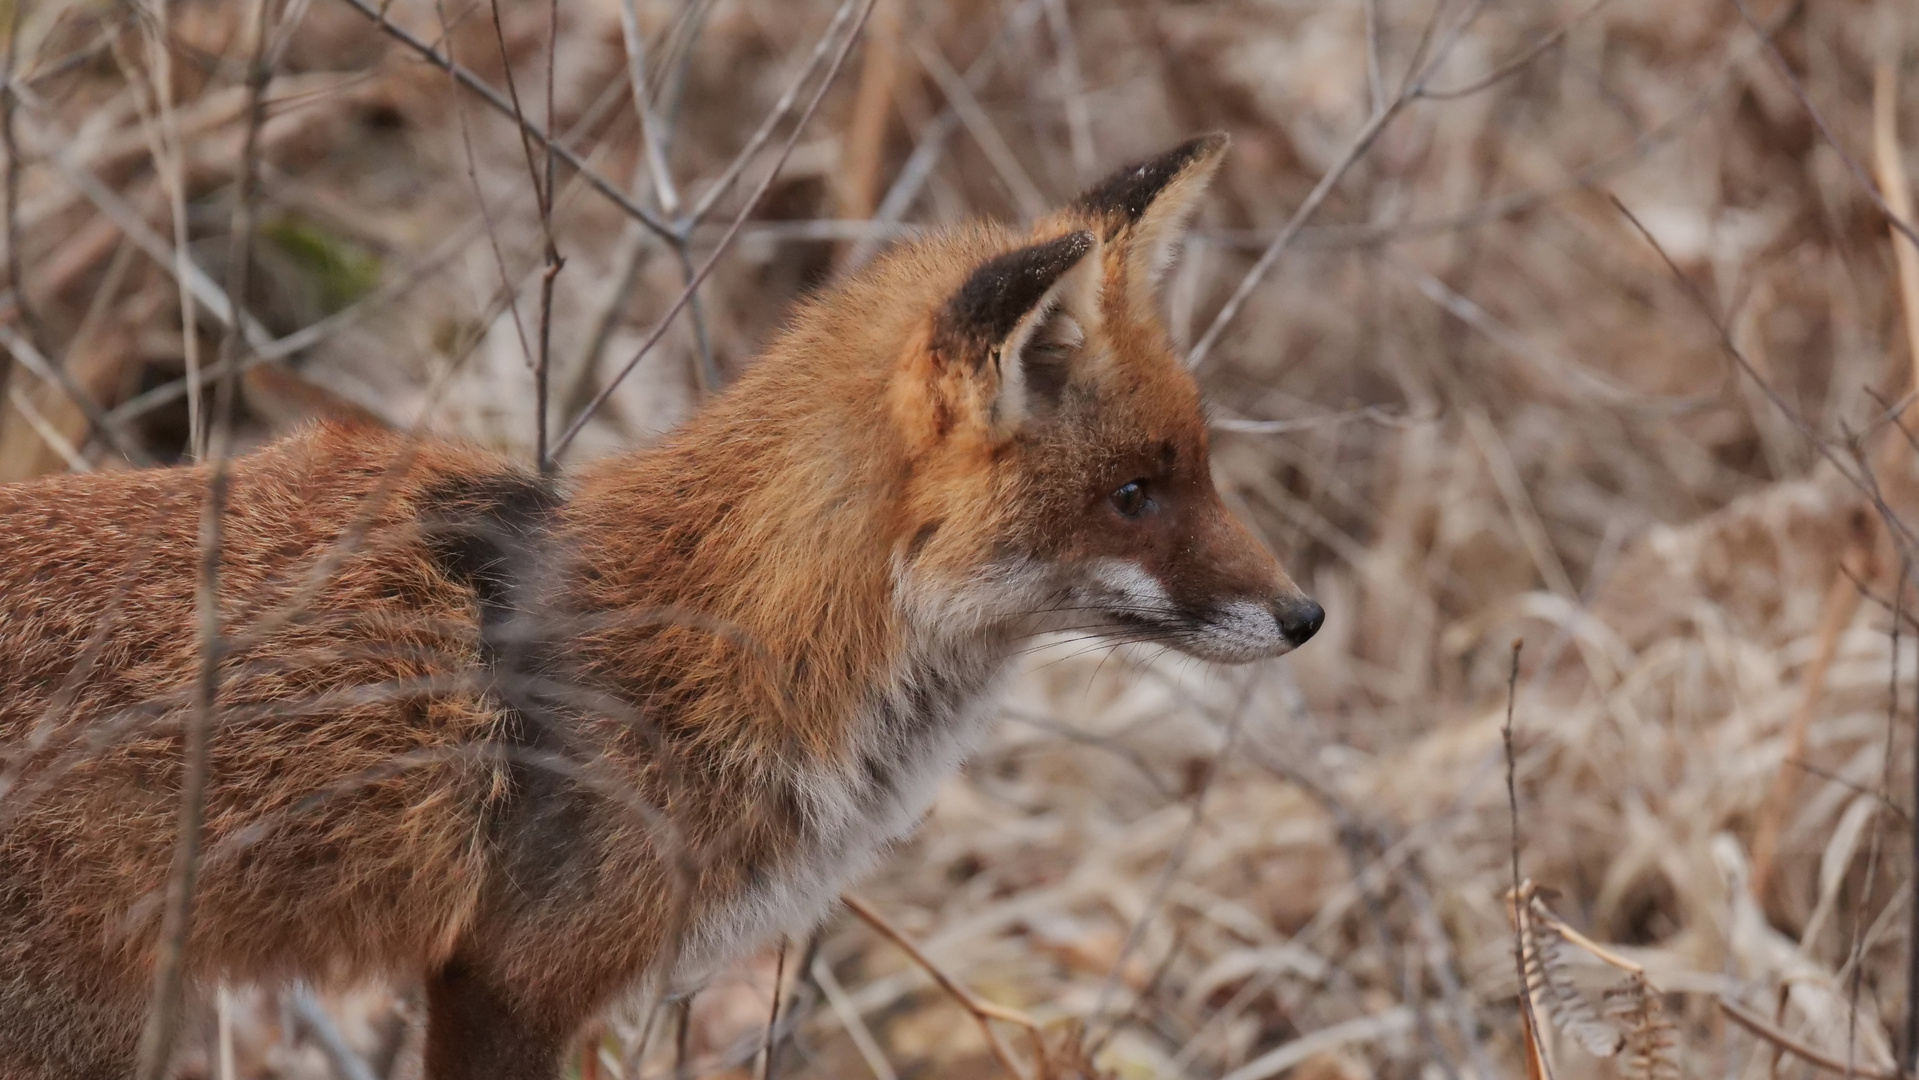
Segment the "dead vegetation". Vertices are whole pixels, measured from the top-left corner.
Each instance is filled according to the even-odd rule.
[[[234,432],[241,449],[315,416],[350,414],[573,460],[646,441],[746,365],[793,299],[900,233],[980,214],[1030,218],[1114,164],[1206,128],[1231,131],[1236,147],[1173,275],[1168,314],[1213,399],[1220,482],[1330,612],[1325,631],[1298,657],[1240,672],[1066,641],[1034,652],[1007,696],[1003,729],[848,919],[737,969],[691,1002],[616,1014],[577,1060],[580,1076],[1477,1077],[1912,1075],[1914,774],[1912,609],[1919,284],[1909,177],[1919,142],[1919,14],[1896,0],[1591,0],[1529,4],[1475,0],[848,0],[267,0],[12,0],[5,120],[7,239],[0,480],[191,457],[216,432],[221,373],[238,368]],[[404,986],[314,998],[301,988],[224,987],[186,1021],[182,1071],[226,1078],[408,1075],[415,1008]],[[255,43],[270,81],[248,86]]]

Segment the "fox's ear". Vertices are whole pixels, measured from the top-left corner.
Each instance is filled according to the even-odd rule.
[[[984,413],[982,418],[996,437],[1009,434],[1031,417],[1056,403],[1071,373],[1067,365],[1099,316],[1100,240],[1083,229],[995,257],[977,267],[936,316],[934,343],[943,377],[961,379],[973,387],[970,395]]]
[[[1230,142],[1224,132],[1199,136],[1155,157],[1121,168],[1080,195],[1072,205],[1072,213],[1096,226],[1105,240],[1121,246],[1131,300],[1151,304],[1158,283],[1170,263],[1187,225],[1218,167]]]

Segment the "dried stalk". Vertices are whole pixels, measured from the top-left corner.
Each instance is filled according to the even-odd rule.
[[[1780,1030],[1765,1018],[1729,998],[1719,997],[1715,1003],[1725,1016],[1756,1036],[1818,1069],[1861,1080],[1908,1080],[1907,1075],[1847,1062],[1833,1057]]]
[[[1020,1080],[1031,1080],[1031,1075],[1000,1037],[989,1021],[997,1020],[1021,1027],[1030,1035],[1037,1053],[1044,1055],[1044,1042],[1037,1023],[1019,1011],[996,1005],[979,997],[961,984],[921,950],[907,935],[864,900],[852,893],[843,893],[840,898],[847,908],[897,946],[934,979],[937,984],[975,1019],[993,1053],[1008,1073]]]
[[[1779,840],[1799,786],[1800,771],[1788,764],[1803,758],[1807,737],[1823,696],[1842,633],[1853,621],[1863,596],[1855,581],[1873,581],[1877,576],[1875,537],[1869,533],[1854,537],[1851,545],[1843,555],[1823,601],[1814,652],[1801,683],[1801,696],[1785,732],[1785,747],[1766,801],[1761,805],[1754,830],[1751,887],[1754,898],[1763,901],[1769,890],[1777,862]]]
[[[1514,952],[1528,1080],[1551,1080],[1552,1072],[1544,1054],[1541,1031],[1532,996],[1527,959],[1530,947],[1528,928],[1529,907],[1524,901],[1529,893],[1530,882],[1522,880],[1520,860],[1520,817],[1516,785],[1516,756],[1514,746],[1514,718],[1522,641],[1515,639],[1512,645],[1505,721],[1502,731],[1510,822],[1509,840],[1512,886],[1509,896],[1509,913],[1514,929]]]
[[[180,806],[175,851],[168,879],[156,953],[153,999],[139,1045],[138,1080],[161,1080],[169,1066],[178,1031],[193,920],[221,667],[228,653],[220,611],[219,586],[225,536],[224,526],[231,481],[230,465],[233,412],[238,394],[237,366],[232,362],[243,341],[243,327],[233,324],[221,343],[228,372],[217,385],[207,453],[210,465],[200,527],[200,561],[196,590],[200,658],[190,713],[182,733]],[[266,62],[270,0],[258,0],[253,47],[247,75],[250,100],[240,183],[235,207],[228,287],[230,310],[240,311],[247,284],[258,168],[259,134],[265,120],[265,91],[272,74]]]

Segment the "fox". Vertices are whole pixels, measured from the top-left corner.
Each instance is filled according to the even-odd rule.
[[[347,423],[313,425],[230,463],[216,589],[221,636],[212,709],[195,714],[196,601],[210,465],[74,474],[0,487],[0,1076],[20,1078],[119,1077],[133,1070],[154,992],[164,895],[180,826],[184,736],[195,715],[209,716],[200,853],[181,963],[190,992],[204,995],[219,981],[388,982],[423,987],[428,1080],[555,1080],[580,1030],[630,994],[686,995],[729,960],[824,923],[840,893],[913,828],[989,727],[993,689],[1025,641],[1054,632],[1158,644],[1207,661],[1238,664],[1281,655],[1310,640],[1325,617],[1217,492],[1201,395],[1158,315],[1160,282],[1228,145],[1215,133],[1119,170],[1026,230],[982,220],[908,240],[805,301],[735,383],[655,444],[545,476],[482,447]]]

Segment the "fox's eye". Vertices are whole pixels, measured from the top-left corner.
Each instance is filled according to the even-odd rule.
[[[1131,518],[1139,516],[1147,507],[1148,501],[1142,482],[1136,480],[1125,484],[1113,492],[1110,499],[1115,509],[1124,516]]]

